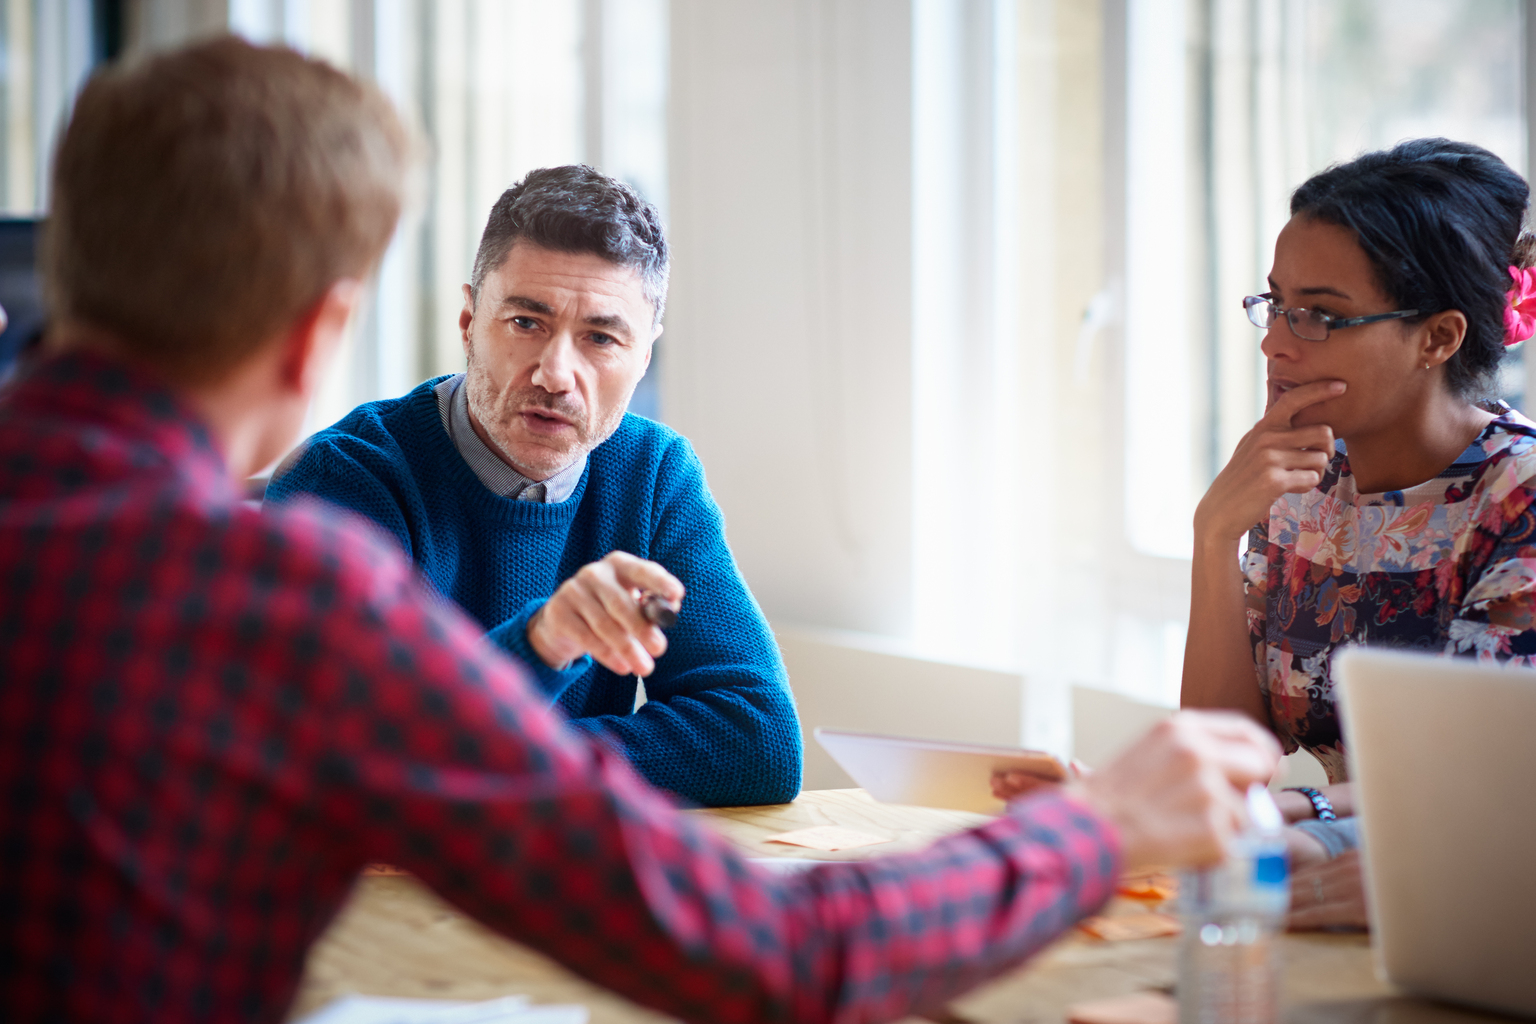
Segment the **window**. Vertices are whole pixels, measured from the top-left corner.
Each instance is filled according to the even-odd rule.
[[[1132,0],[1127,4],[1126,233],[1125,342],[1128,539],[1136,550],[1153,556],[1189,557],[1193,504],[1262,411],[1264,374],[1258,334],[1241,313],[1240,298],[1261,289],[1275,237],[1286,220],[1289,194],[1305,178],[1328,165],[1407,138],[1440,135],[1483,144],[1523,173],[1526,166],[1523,5],[1515,0]],[[1523,364],[1515,362],[1508,377],[1511,397],[1524,398]]]
[[[0,5],[0,58],[4,58],[0,80],[0,146],[4,146],[0,167],[0,215],[33,217],[45,209],[47,201],[48,162],[74,96],[94,65],[115,50],[116,39],[108,40],[103,19],[93,17],[92,0],[67,0],[27,3],[14,1]],[[112,51],[106,49],[109,41],[115,45]]]
[[[283,41],[374,79],[423,130],[431,147],[425,201],[416,218],[406,218],[380,269],[375,295],[310,413],[309,429],[330,424],[359,402],[403,393],[422,379],[463,368],[463,355],[457,320],[473,257],[489,210],[501,192],[533,168],[586,161],[622,177],[665,208],[666,0],[275,0],[231,0],[230,28],[258,41]],[[655,417],[660,411],[654,363],[634,401],[635,410]]]
[[[1103,684],[1144,700],[1176,702],[1181,665],[1194,506],[1235,445],[1263,412],[1265,375],[1259,332],[1246,320],[1239,300],[1261,289],[1293,188],[1329,164],[1412,137],[1442,135],[1486,145],[1523,173],[1526,168],[1524,5],[1514,0],[1127,0],[1119,7],[1125,50],[1122,94],[1124,155],[1116,188],[1123,197],[1123,286],[1105,288],[1119,310],[1123,345],[1123,551],[1107,553],[1140,588],[1139,598],[1110,613],[1108,647],[1117,664],[1104,666]],[[1523,400],[1525,365],[1515,359],[1506,379],[1508,397]]]
[[[626,179],[665,211],[668,0],[235,0],[216,5],[147,0],[127,7],[100,0],[13,0],[0,6],[0,89],[0,213],[34,216],[46,210],[47,162],[74,95],[93,66],[123,45],[129,55],[227,29],[259,42],[283,42],[376,81],[423,131],[430,151],[423,202],[405,218],[379,270],[375,291],[310,411],[309,430],[330,424],[359,402],[403,393],[423,379],[463,367],[457,317],[480,232],[495,198],[531,168],[585,161]],[[655,359],[631,407],[652,417],[660,412]]]

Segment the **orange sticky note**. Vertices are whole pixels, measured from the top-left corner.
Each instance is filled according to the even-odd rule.
[[[1166,901],[1177,895],[1177,879],[1171,876],[1159,873],[1123,877],[1117,887],[1117,895],[1148,903],[1158,903]]]
[[[1066,1010],[1069,1024],[1176,1024],[1178,1017],[1177,1001],[1162,992],[1141,992],[1126,996],[1096,1000],[1069,1006]]]
[[[1179,921],[1170,915],[1158,913],[1141,913],[1107,917],[1090,917],[1079,923],[1079,928],[1091,936],[1106,941],[1120,941],[1176,935],[1182,930]]]
[[[785,843],[830,852],[886,843],[892,841],[838,826],[817,826],[770,836],[764,841]]]
[[[404,869],[383,863],[370,863],[363,866],[362,874],[366,876],[407,876],[411,873]]]

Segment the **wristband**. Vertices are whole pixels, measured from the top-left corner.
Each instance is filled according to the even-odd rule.
[[[1287,787],[1288,791],[1299,792],[1310,801],[1314,809],[1317,820],[1327,822],[1337,820],[1337,816],[1332,804],[1328,797],[1317,789],[1309,787]]]

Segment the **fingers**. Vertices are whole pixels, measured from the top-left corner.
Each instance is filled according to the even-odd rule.
[[[1245,790],[1252,782],[1268,780],[1279,762],[1280,750],[1274,738],[1246,717],[1228,712],[1180,712],[1163,721],[1103,769],[1071,786],[1118,828],[1127,865],[1154,864],[1202,866],[1223,858],[1227,844],[1246,822]]]
[[[1345,382],[1337,380],[1319,380],[1297,386],[1281,393],[1267,410],[1261,422],[1280,426],[1289,427],[1294,416],[1305,408],[1341,396],[1346,390]]]
[[[1244,437],[1196,510],[1196,527],[1201,537],[1231,539],[1240,536],[1255,522],[1262,520],[1275,500],[1284,493],[1303,493],[1319,485],[1335,452],[1333,431],[1328,425],[1290,426],[1293,415],[1307,405],[1331,396],[1329,386],[1342,383],[1324,381],[1298,387],[1286,393]]]
[[[1015,769],[993,771],[991,779],[992,794],[996,799],[1009,801],[1057,784],[1024,771]]]
[[[1260,491],[1266,508],[1282,494],[1305,492],[1319,486],[1326,471],[1327,459],[1321,453],[1305,452],[1279,452],[1271,451],[1264,454],[1264,461],[1271,464],[1258,469],[1255,485]]]
[[[1181,712],[1167,720],[1169,728],[1180,730],[1185,741],[1215,769],[1220,772],[1241,805],[1248,786],[1256,782],[1267,783],[1278,767],[1282,752],[1274,735],[1247,716],[1234,712],[1189,710]]]
[[[1281,441],[1277,443],[1267,443],[1257,451],[1255,460],[1258,464],[1261,471],[1309,471],[1320,475],[1325,472],[1331,458],[1331,453],[1316,449],[1293,447]]]
[[[624,587],[656,594],[674,603],[681,602],[685,595],[685,588],[679,580],[658,563],[639,558],[626,552],[614,551],[593,565],[606,565],[611,569],[617,582]]]
[[[1250,463],[1259,474],[1310,471],[1320,477],[1326,470],[1334,454],[1331,428],[1323,427],[1261,432],[1233,456]]]
[[[1332,458],[1334,447],[1334,435],[1331,427],[1324,424],[1307,426],[1272,429],[1265,432],[1270,444],[1274,446],[1293,450],[1323,453],[1328,458]]]
[[[1247,824],[1247,808],[1243,793],[1234,787],[1216,772],[1207,767],[1200,782],[1203,800],[1203,831],[1190,830],[1187,840],[1190,844],[1187,861],[1199,866],[1214,864],[1224,860],[1230,845]]]
[[[1335,927],[1369,928],[1369,917],[1358,850],[1350,850],[1331,860],[1304,867],[1293,874],[1291,882],[1291,907],[1287,923],[1290,930],[1305,930]]]
[[[591,595],[574,586],[564,587],[539,612],[533,646],[550,665],[564,665],[584,654],[589,654],[602,665],[619,674],[648,674],[654,666],[644,648],[633,644],[633,639],[621,630],[615,630],[611,619]]]
[[[579,574],[559,590],[554,599],[578,617],[588,639],[586,650],[601,664],[619,674],[647,675],[655,668],[652,656],[664,652],[666,641],[660,631],[643,619],[630,593],[600,578],[584,577]]]
[[[530,627],[530,636],[542,658],[554,665],[549,652],[558,653],[565,662],[586,653],[615,673],[647,676],[654,670],[655,660],[668,648],[665,634],[643,616],[638,599],[642,593],[655,593],[675,603],[681,601],[686,588],[660,565],[623,552],[614,552],[596,562],[588,564],[563,583],[541,611],[536,622],[538,635]]]

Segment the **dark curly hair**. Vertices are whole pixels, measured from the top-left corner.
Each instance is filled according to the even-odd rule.
[[[1461,347],[1446,363],[1447,383],[1454,393],[1472,402],[1496,397],[1497,369],[1504,356],[1504,309],[1512,282],[1507,267],[1536,263],[1536,238],[1522,231],[1529,195],[1528,184],[1496,155],[1475,145],[1439,138],[1415,139],[1332,166],[1307,180],[1292,194],[1290,211],[1351,230],[1376,270],[1379,285],[1398,309],[1420,309],[1422,318],[1451,308],[1463,312],[1469,325]]]
[[[504,262],[514,243],[522,239],[553,251],[594,254],[618,265],[634,267],[640,271],[644,293],[653,306],[655,323],[660,323],[665,305],[669,270],[669,253],[658,211],[631,186],[584,164],[535,169],[499,196],[491,211],[474,262],[471,283],[471,300],[477,303],[484,276]]]

